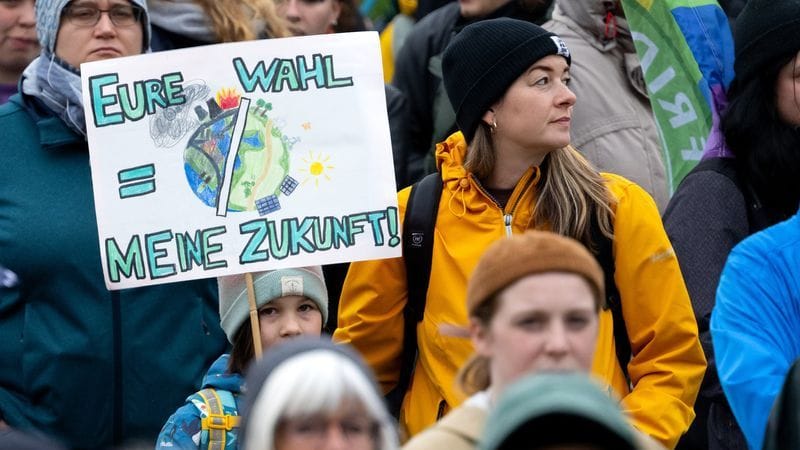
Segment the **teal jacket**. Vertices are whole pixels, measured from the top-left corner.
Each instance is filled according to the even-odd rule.
[[[153,442],[164,422],[189,393],[198,390],[204,370],[226,349],[226,338],[219,327],[216,282],[212,279],[114,291],[105,289],[102,274],[87,144],[56,117],[28,97],[15,96],[0,108],[0,217],[0,267],[6,267],[0,286],[0,418],[15,428],[40,430],[71,447],[104,448],[133,440]]]

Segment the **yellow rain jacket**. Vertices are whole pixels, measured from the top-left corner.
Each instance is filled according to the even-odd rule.
[[[666,235],[655,203],[643,189],[619,176],[603,173],[608,187],[616,198],[613,249],[616,269],[615,278],[622,301],[624,318],[631,344],[633,357],[628,368],[633,389],[629,389],[616,357],[611,312],[602,310],[593,372],[621,397],[634,426],[672,449],[694,418],[693,407],[706,366],[693,311],[676,258]],[[539,175],[538,168],[531,167],[517,184],[503,211],[461,165],[467,150],[463,136],[459,131],[437,146],[437,159],[444,182],[435,231],[432,270],[423,321],[418,325],[419,358],[401,413],[401,425],[410,437],[421,431],[465,399],[453,383],[457,372],[473,351],[470,340],[441,334],[440,325],[468,323],[465,297],[468,278],[481,255],[491,242],[506,237],[508,220],[510,232],[521,233],[528,228],[540,228],[543,224],[532,224],[532,212]],[[403,334],[403,310],[407,300],[406,275],[402,258],[352,263],[342,293],[335,340],[352,344],[361,352],[374,370],[384,391],[388,393],[398,382]],[[410,189],[398,192],[400,218],[404,216]]]

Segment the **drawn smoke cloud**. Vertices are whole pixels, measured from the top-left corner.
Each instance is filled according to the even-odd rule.
[[[172,147],[180,142],[186,134],[194,131],[201,125],[201,120],[195,112],[196,107],[202,108],[206,106],[206,99],[211,95],[211,89],[202,81],[194,81],[184,86],[183,93],[185,100],[185,104],[170,106],[159,110],[150,118],[150,134],[157,147]]]

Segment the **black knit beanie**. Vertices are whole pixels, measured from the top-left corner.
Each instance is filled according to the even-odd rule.
[[[752,78],[770,62],[798,52],[800,48],[800,0],[749,0],[737,18],[734,31],[735,53],[734,68],[738,82],[743,82]]]
[[[450,101],[456,113],[456,122],[468,142],[472,140],[478,125],[483,115],[494,103],[501,98],[511,84],[534,63],[545,56],[559,54],[571,63],[570,53],[564,42],[554,34],[530,22],[508,18],[498,18],[478,22],[467,26],[454,37],[444,52],[442,62],[443,82]]]

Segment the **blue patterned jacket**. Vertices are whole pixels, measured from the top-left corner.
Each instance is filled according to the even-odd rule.
[[[187,397],[185,404],[172,414],[163,427],[158,437],[155,449],[205,449],[209,438],[207,430],[202,429],[202,423],[209,413],[208,406],[201,394],[202,390]],[[229,355],[224,354],[213,363],[203,380],[202,389],[210,388],[215,390],[221,401],[223,411],[226,416],[238,416],[240,397],[243,387],[244,379],[241,374],[227,372]],[[225,432],[225,450],[234,450],[238,449],[238,426]]]

